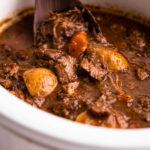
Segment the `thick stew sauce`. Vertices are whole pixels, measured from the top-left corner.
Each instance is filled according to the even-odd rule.
[[[82,15],[84,11],[77,8],[61,13],[50,13],[50,17],[43,22],[39,29],[36,44],[33,39],[33,16],[29,15],[10,27],[0,35],[0,84],[7,89],[11,93],[28,103],[40,109],[71,120],[78,122],[96,126],[100,126],[112,128],[139,128],[150,127],[150,35],[150,28],[138,23],[125,18],[102,12],[98,8],[90,7],[102,30],[102,34],[97,32],[93,29],[89,28],[89,24],[84,19]]]

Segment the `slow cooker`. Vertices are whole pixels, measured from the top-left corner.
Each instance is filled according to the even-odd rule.
[[[150,150],[150,128],[142,129],[129,129],[125,130],[117,129],[111,129],[100,127],[95,127],[81,124],[77,123],[49,114],[31,106],[22,101],[16,97],[12,95],[6,90],[2,87],[0,87],[0,150],[53,150],[118,150]],[[140,18],[146,22],[150,19],[150,0],[82,0],[83,3],[97,6],[117,12],[123,12],[120,14],[128,14],[129,17],[134,16],[133,20],[134,19]],[[16,15],[23,10],[34,7],[34,0],[0,0],[0,22],[3,22],[0,27],[0,32],[1,32],[14,22],[20,18]],[[30,10],[30,12],[22,14],[24,15],[34,12]]]

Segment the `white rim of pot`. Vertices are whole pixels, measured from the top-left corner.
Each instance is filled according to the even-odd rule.
[[[150,144],[149,140],[150,136],[150,129],[146,128],[147,129],[125,129],[127,130],[119,129],[109,129],[107,128],[90,126],[78,123],[58,117],[56,116],[40,110],[28,104],[9,93],[9,92],[2,87],[0,87],[0,96],[1,94],[0,103],[0,114],[5,117],[17,123],[23,127],[21,128],[27,128],[31,130],[32,131],[40,133],[42,135],[50,136],[53,138],[62,140],[68,142],[92,147],[122,148],[150,148]]]

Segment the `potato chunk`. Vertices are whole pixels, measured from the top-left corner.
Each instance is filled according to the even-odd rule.
[[[35,68],[28,70],[24,72],[23,77],[24,81],[29,92],[32,96],[38,96],[43,97],[48,95],[54,90],[57,85],[57,79],[53,72],[47,69],[41,68]]]
[[[87,111],[85,111],[81,113],[77,116],[76,121],[77,122],[86,124],[90,125],[99,126],[101,123],[101,121],[92,117],[92,115],[91,117]]]
[[[99,44],[95,45],[97,44],[95,44],[90,46],[89,45],[88,52],[92,53],[96,53],[97,57],[101,59],[103,61],[104,65],[106,65],[107,68],[113,71],[126,71],[129,66],[129,64],[127,60],[123,55],[118,52],[117,53],[117,49],[112,47],[106,47],[102,46]]]

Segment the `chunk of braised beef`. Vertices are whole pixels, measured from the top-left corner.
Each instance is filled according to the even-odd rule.
[[[141,109],[145,111],[150,112],[150,97],[148,96],[140,96],[137,98],[137,102],[138,104],[141,108]]]
[[[1,52],[0,50],[1,55],[3,55],[7,57],[9,57],[13,55],[13,49],[8,46],[4,44],[2,44],[1,46],[0,44],[0,48]]]
[[[57,73],[59,80],[62,84],[67,84],[65,83],[73,82],[78,78],[77,75],[77,65],[78,67],[77,59],[68,55],[64,52],[60,50],[54,49],[40,48],[40,49],[35,51],[34,54],[36,57],[41,59],[48,60],[54,60],[55,64],[54,62],[54,67]]]
[[[150,122],[150,112],[146,112],[148,113],[144,113],[143,116],[146,121],[146,122]]]
[[[34,103],[38,108],[42,108],[43,104],[44,104],[45,100],[44,98],[36,98],[38,97],[34,98]]]
[[[19,69],[19,66],[15,63],[9,63],[7,64],[3,64],[3,67],[4,71],[7,75],[8,76],[12,76],[18,73]]]
[[[52,31],[52,24],[46,23],[41,26],[39,31],[38,31],[42,36],[45,40],[47,37],[47,35],[51,35],[51,37],[53,32]],[[41,39],[40,38],[40,40],[41,40]]]
[[[86,58],[83,58],[80,64],[80,67],[89,73],[91,77],[92,77],[100,81],[101,81],[104,76],[108,73],[105,69],[102,68],[101,62],[97,59],[96,58],[94,59],[93,57],[93,59],[85,57]]]
[[[21,61],[25,61],[28,57],[29,56],[25,54],[25,52],[19,49],[20,50],[13,49],[15,48],[10,47],[7,45],[0,45],[0,50],[1,56],[6,57],[9,59],[11,59],[13,61],[18,62],[18,60]]]
[[[77,60],[74,58],[68,55],[60,57],[57,61],[59,63],[55,65],[55,67],[57,74],[59,78],[59,81],[63,84],[64,84],[75,81],[78,78],[76,73],[78,64],[77,65]]]
[[[148,78],[149,76],[149,74],[146,70],[139,68],[137,70],[137,75],[140,80],[144,80]]]
[[[145,39],[145,37],[143,36],[145,36],[141,31],[137,30],[132,30],[134,31],[130,32],[129,39],[131,43],[132,46],[133,44],[137,47],[142,48],[144,48],[146,44]]]
[[[111,115],[115,116],[119,126],[119,128],[127,128],[128,126],[128,124],[126,118],[125,120],[126,116],[120,113],[115,110],[112,110]]]
[[[52,49],[47,49],[44,53],[46,56],[54,60],[56,60],[62,56],[63,55],[65,54],[60,50]]]
[[[95,117],[98,118],[96,117],[101,118],[105,118],[109,116],[109,109],[107,104],[105,103],[99,103],[98,105],[98,103],[95,105],[91,105],[89,108],[90,113]]]
[[[80,82],[78,81],[74,81],[76,82],[71,82],[66,85],[63,85],[63,89],[66,90],[64,91],[70,95],[74,94],[79,86]]]
[[[145,95],[144,95],[137,97],[135,102],[134,103],[134,111],[142,118],[140,119],[147,121],[145,122],[150,122],[150,97]]]
[[[54,49],[38,49],[40,50],[36,50],[34,53],[34,55],[38,58],[47,59],[45,60],[49,59],[47,60],[51,59],[55,61],[63,55],[65,54],[60,50]]]
[[[88,104],[92,102],[97,99],[100,95],[100,93],[98,89],[92,84],[88,82],[87,83],[82,81],[78,81],[71,83],[67,84],[63,86],[63,91],[59,96],[62,98],[64,98],[64,96],[75,97],[78,99],[79,99]],[[72,88],[73,86],[75,91],[73,92],[68,91],[68,87],[70,87],[71,86]],[[64,87],[65,86],[65,89]],[[66,94],[63,94],[64,93]]]
[[[9,79],[7,79],[5,80],[1,83],[6,89],[8,89],[12,87],[12,81]]]

